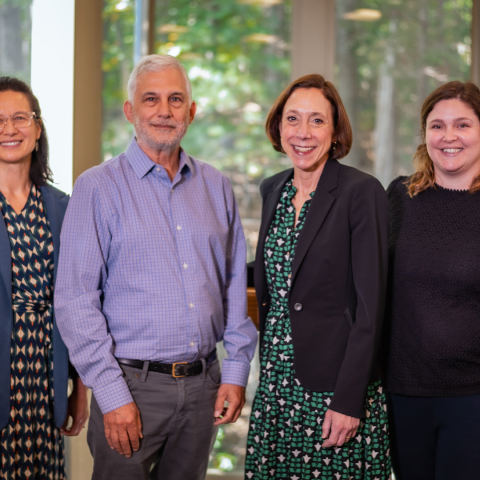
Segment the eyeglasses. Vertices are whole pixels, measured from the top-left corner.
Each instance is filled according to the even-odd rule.
[[[9,116],[0,115],[0,131],[2,131],[6,125],[8,119],[11,119],[13,125],[17,128],[24,128],[30,126],[32,119],[36,115],[35,112],[17,112]]]

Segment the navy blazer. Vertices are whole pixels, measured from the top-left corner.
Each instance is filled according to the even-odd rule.
[[[11,345],[13,322],[12,297],[12,277],[11,248],[8,234],[3,217],[0,221],[0,429],[4,428],[8,423],[11,407],[10,403],[11,363]],[[67,349],[62,340],[53,314],[53,328],[54,374],[53,374],[55,398],[54,405],[54,418],[57,426],[62,427],[67,414],[67,392],[69,372],[68,354]],[[68,204],[69,198],[65,193],[49,185],[40,187],[44,208],[53,238],[54,252],[54,283],[60,247],[60,233],[63,220]]]
[[[335,392],[329,408],[337,412],[360,418],[365,416],[365,402],[368,384],[379,378],[379,366],[378,352],[387,278],[388,220],[388,199],[382,186],[375,178],[351,167],[340,164],[335,160],[327,160],[298,240],[292,267],[292,276],[288,300],[293,340],[295,373],[303,386],[316,392]],[[254,274],[259,310],[259,328],[262,339],[271,300],[265,275],[264,254],[265,241],[284,187],[294,172],[290,169],[267,179],[261,185],[263,207]]]

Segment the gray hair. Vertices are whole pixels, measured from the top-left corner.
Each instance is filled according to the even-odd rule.
[[[167,55],[151,54],[153,55],[148,55],[141,58],[134,68],[129,78],[127,86],[128,94],[128,99],[132,104],[136,88],[138,76],[143,73],[153,72],[157,72],[170,67],[178,69],[182,74],[186,82],[189,102],[191,105],[192,99],[192,93],[191,84],[186,71],[182,64],[173,56]]]

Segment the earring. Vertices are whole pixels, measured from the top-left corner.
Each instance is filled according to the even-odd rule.
[[[39,148],[39,143],[37,139],[35,146],[35,151],[38,152]]]
[[[333,146],[332,150],[336,150],[336,148],[337,142],[335,141],[333,145]]]

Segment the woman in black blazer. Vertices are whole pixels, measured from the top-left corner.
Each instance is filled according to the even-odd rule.
[[[386,285],[388,236],[388,202],[384,189],[375,178],[337,162],[349,152],[352,140],[350,123],[340,98],[334,86],[319,75],[308,75],[297,80],[285,89],[270,111],[266,125],[267,135],[276,150],[288,154],[294,167],[265,180],[261,187],[263,202],[262,220],[255,264],[255,284],[259,306],[261,345],[260,381],[252,410],[247,446],[246,479],[295,479],[317,478],[388,479],[390,474],[390,464],[385,399],[379,378],[378,351]]]
[[[39,105],[29,86],[20,80],[8,77],[0,77],[0,440],[2,461],[0,465],[0,478],[24,480],[63,479],[65,466],[62,435],[78,435],[88,417],[86,388],[72,367],[73,391],[67,402],[69,370],[68,352],[60,336],[53,312],[53,291],[55,272],[58,259],[61,226],[68,202],[68,196],[46,183],[52,178],[48,165],[48,145]],[[69,416],[73,421],[69,427]]]

